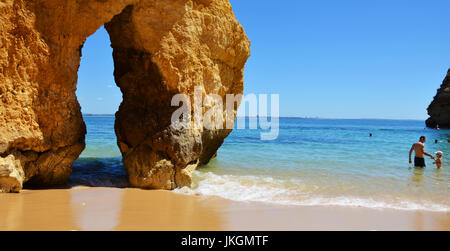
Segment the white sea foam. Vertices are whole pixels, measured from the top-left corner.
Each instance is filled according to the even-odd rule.
[[[207,196],[216,196],[235,201],[272,203],[286,205],[311,206],[343,206],[385,209],[410,210],[421,210],[442,212],[446,212],[450,211],[448,206],[428,201],[423,201],[417,202],[405,200],[391,200],[382,197],[370,198],[366,198],[354,196],[332,196],[322,194],[313,187],[300,186],[296,181],[294,186],[292,181],[279,180],[271,177],[244,176],[228,175],[218,175],[211,172],[202,173],[200,172],[196,174],[196,182],[192,188],[182,188],[175,191],[179,193]]]

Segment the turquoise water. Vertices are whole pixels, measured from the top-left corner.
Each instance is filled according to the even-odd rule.
[[[285,118],[280,120],[280,135],[276,141],[261,141],[259,130],[236,130],[226,140],[215,159],[208,165],[199,169],[194,176],[193,188],[184,188],[176,191],[182,193],[217,196],[229,199],[243,201],[255,201],[293,205],[336,205],[369,207],[374,208],[417,209],[439,211],[450,211],[450,162],[446,157],[450,150],[450,130],[439,131],[426,129],[423,121],[355,120],[325,120]],[[80,159],[75,164],[71,182],[80,185],[127,187],[126,176],[122,168],[120,154],[116,146],[116,140],[113,127],[114,118],[86,117],[85,121],[88,129],[87,146]],[[432,164],[431,159],[427,161],[428,169],[415,169],[408,164],[408,153],[411,146],[422,135],[428,136],[427,151],[433,153],[441,149],[444,153],[443,170],[437,170]],[[373,137],[368,136],[373,132]]]
[[[121,154],[117,146],[117,141],[114,129],[115,117],[85,117],[84,120],[86,124],[88,132],[86,136],[86,148],[78,160],[73,164],[73,171],[69,181],[69,185],[80,185],[98,187],[96,186],[111,187],[127,187],[128,185],[126,174],[123,168]]]

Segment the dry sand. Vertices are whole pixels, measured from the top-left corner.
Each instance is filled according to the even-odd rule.
[[[450,230],[450,212],[437,212],[390,210],[344,207],[333,207],[285,206],[256,203],[235,202],[213,197],[188,196],[165,191],[147,191],[135,189],[93,188],[78,187],[71,189],[47,190],[26,190],[19,194],[0,194],[0,230],[186,230],[370,230]]]

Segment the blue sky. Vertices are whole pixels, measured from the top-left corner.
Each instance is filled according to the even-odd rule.
[[[342,118],[427,119],[426,109],[450,66],[450,19],[448,14],[450,0],[381,0],[373,1],[351,0],[290,0],[283,1],[255,0],[231,0],[236,16],[244,27],[252,45],[252,55],[245,68],[245,93],[280,94],[280,116]],[[121,92],[114,84],[112,53],[108,35],[103,28],[89,38],[83,49],[77,94],[84,113],[109,114],[115,113],[121,101]]]

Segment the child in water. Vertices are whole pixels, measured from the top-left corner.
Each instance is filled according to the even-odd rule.
[[[434,163],[432,164],[436,164],[437,168],[440,169],[442,168],[442,159],[443,153],[442,151],[438,151],[437,153],[436,151],[436,159]]]

